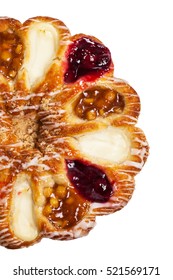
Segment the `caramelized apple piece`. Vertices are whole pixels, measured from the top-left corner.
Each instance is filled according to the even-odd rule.
[[[100,87],[93,87],[81,93],[81,94],[76,102],[74,110],[75,110],[75,114],[80,118],[89,120],[93,120],[97,117],[99,116],[106,117],[114,113],[116,114],[121,113],[122,113],[125,106],[125,102],[123,96],[116,91],[108,88]]]
[[[84,216],[85,215],[88,208],[88,203],[73,190],[63,185],[59,185],[55,184],[52,188],[45,188],[43,192],[44,196],[46,197],[46,201],[45,205],[43,209],[43,215],[47,217],[50,222],[58,229],[67,229],[71,227],[76,225],[79,221],[81,221]]]
[[[2,31],[4,32],[0,32],[0,73],[7,77],[8,78],[15,78],[20,67],[22,63],[24,54],[23,53],[23,45],[20,38],[13,29],[9,27],[10,28],[6,27],[8,28]]]

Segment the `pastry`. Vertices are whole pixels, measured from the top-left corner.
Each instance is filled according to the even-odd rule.
[[[112,213],[124,207],[131,197],[134,189],[134,176],[141,170],[148,156],[148,144],[143,131],[135,126],[140,112],[140,101],[136,92],[126,81],[114,78],[114,67],[109,49],[97,38],[83,34],[71,35],[69,30],[61,20],[45,17],[36,17],[28,20],[23,24],[13,18],[0,18],[0,245],[13,249],[26,247],[34,244],[45,237],[61,240],[68,240],[86,235],[94,226],[96,216]]]

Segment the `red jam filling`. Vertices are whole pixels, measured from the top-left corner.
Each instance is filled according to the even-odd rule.
[[[111,63],[111,54],[108,48],[106,47],[102,44],[94,41],[89,38],[85,37],[79,39],[74,42],[69,46],[68,57],[68,65],[64,78],[65,83],[70,83],[74,82],[84,75],[93,75],[97,77],[101,76],[104,72],[108,71]]]
[[[86,199],[91,202],[99,202],[103,203],[108,201],[110,198],[112,194],[113,190],[111,184],[108,179],[106,175],[102,170],[95,166],[84,163],[82,161],[78,160],[66,160],[67,170],[67,174],[70,181],[80,195]]]

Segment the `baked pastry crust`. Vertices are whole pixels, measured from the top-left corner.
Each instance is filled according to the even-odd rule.
[[[29,246],[39,241],[44,237],[61,240],[72,239],[86,235],[94,226],[96,215],[102,215],[114,212],[125,206],[131,197],[134,189],[134,177],[142,168],[147,158],[149,149],[146,138],[141,129],[135,127],[140,111],[140,102],[139,97],[135,91],[127,82],[113,77],[114,66],[108,49],[97,38],[83,34],[71,35],[69,30],[64,23],[59,20],[47,17],[36,17],[27,20],[24,24],[12,18],[0,18],[1,53],[0,60],[0,186],[0,245],[10,248],[20,248]],[[73,179],[77,177],[78,183]],[[99,180],[97,187],[95,181]]]

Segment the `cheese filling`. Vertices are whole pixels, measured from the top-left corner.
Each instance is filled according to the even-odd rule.
[[[99,160],[107,161],[112,163],[117,164],[121,163],[127,159],[130,151],[130,140],[127,135],[126,131],[120,128],[110,127],[107,128],[102,130],[101,130],[85,135],[83,135],[78,138],[79,144],[79,148],[81,152],[91,157],[95,158]]]
[[[30,241],[34,240],[37,236],[38,235],[38,231],[35,219],[34,211],[34,207],[32,197],[32,193],[29,182],[29,178],[24,174],[20,174],[22,175],[19,175],[14,185],[14,189],[12,206],[11,213],[11,227],[13,231],[15,236],[25,241]]]
[[[24,64],[24,68],[27,70],[30,86],[32,86],[43,77],[54,59],[56,58],[56,54],[59,42],[57,31],[51,24],[47,23],[39,22],[41,23],[34,23],[30,28],[28,34],[28,43],[25,56],[26,58]]]

